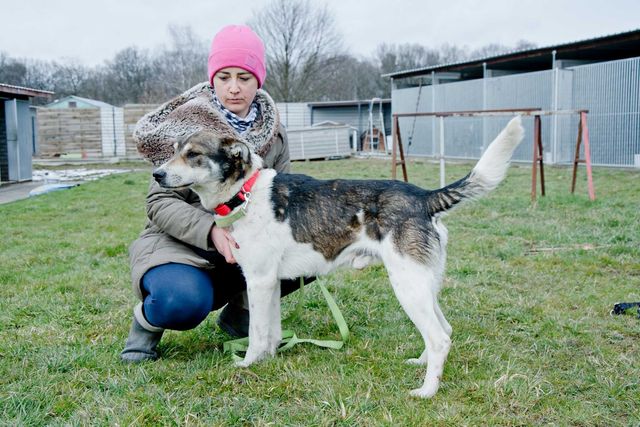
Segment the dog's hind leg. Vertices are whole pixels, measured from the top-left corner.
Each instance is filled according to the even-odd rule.
[[[452,333],[452,328],[442,312],[440,307],[438,301],[437,295],[433,294],[433,303],[436,315],[443,329],[450,338]],[[427,340],[426,337],[423,337],[425,341],[425,349],[422,353],[418,358],[411,358],[405,361],[409,364],[422,366],[427,364],[428,355],[426,345]]]
[[[449,337],[451,337],[452,332],[452,328],[450,324],[445,317],[439,305],[437,295],[433,296],[434,301],[434,305],[436,312],[437,315],[443,328]]]
[[[443,323],[440,317],[444,318],[437,304],[436,298],[441,278],[441,273],[401,255],[394,251],[382,257],[386,267],[396,296],[407,314],[422,335],[426,347],[419,359],[414,359],[411,363],[420,364],[427,363],[427,370],[423,386],[412,391],[412,395],[425,398],[433,396],[437,392],[447,356],[450,348],[451,342],[447,328],[448,323]]]

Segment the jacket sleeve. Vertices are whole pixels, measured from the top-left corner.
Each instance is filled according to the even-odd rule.
[[[147,215],[150,221],[166,233],[178,240],[204,250],[215,250],[209,239],[210,231],[214,224],[214,216],[207,212],[191,204],[195,202],[194,197],[198,197],[189,189],[179,190],[168,190],[161,187],[152,179],[146,203]]]
[[[286,131],[283,125],[280,125],[280,129],[274,142],[267,153],[264,158],[265,166],[275,169],[279,173],[290,173],[290,157],[288,139]]]

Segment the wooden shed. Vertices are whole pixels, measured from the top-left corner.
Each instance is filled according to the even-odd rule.
[[[31,97],[50,97],[54,93],[46,91],[4,84],[0,84],[0,182],[12,182],[27,181],[32,179],[32,156],[36,142],[35,119],[31,109]]]
[[[68,96],[38,109],[38,117],[40,136],[36,154],[41,157],[57,157],[66,155],[71,157],[90,158],[121,157],[126,156],[123,115],[123,109],[100,101],[74,96]]]

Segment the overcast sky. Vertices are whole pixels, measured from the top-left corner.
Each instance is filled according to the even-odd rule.
[[[326,0],[327,5],[334,15],[345,45],[353,55],[369,57],[380,43],[416,43],[436,47],[444,43],[464,45],[474,48],[491,43],[515,45],[518,40],[527,40],[542,46],[578,40],[640,28],[640,0],[438,0]],[[0,51],[13,57],[49,60],[71,58],[87,65],[95,65],[113,57],[117,51],[130,46],[152,49],[168,42],[168,25],[190,25],[198,36],[208,40],[225,24],[244,23],[252,17],[253,13],[268,4],[270,0],[110,0],[103,2],[87,0],[0,0],[1,28]]]

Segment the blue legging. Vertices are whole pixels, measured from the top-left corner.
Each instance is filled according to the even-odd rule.
[[[216,263],[215,269],[207,270],[184,264],[174,263],[163,264],[147,271],[142,279],[142,289],[144,297],[143,306],[146,320],[153,325],[167,329],[180,330],[186,330],[194,328],[202,322],[210,312],[224,306],[230,299],[246,290],[246,284],[240,268],[234,264],[221,263]],[[286,295],[299,288],[299,279],[281,281],[281,296]],[[305,278],[305,284],[314,280],[316,278]]]
[[[226,304],[231,297],[240,293],[246,289],[244,278],[239,267],[235,265],[217,266],[212,270],[207,270],[184,264],[170,263],[155,267],[146,272],[142,279],[142,286],[144,298],[144,311],[146,319],[153,325],[167,329],[182,330],[192,329],[202,322],[211,311],[219,308]]]

